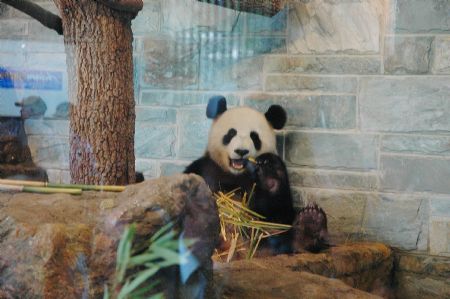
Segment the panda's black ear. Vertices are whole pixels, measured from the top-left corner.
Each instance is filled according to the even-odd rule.
[[[225,97],[220,95],[218,95],[210,98],[208,102],[206,113],[207,118],[214,119],[227,110],[227,106]]]
[[[279,105],[271,105],[268,110],[265,114],[267,121],[271,124],[274,129],[282,129],[284,126],[287,120],[287,116],[285,110]]]

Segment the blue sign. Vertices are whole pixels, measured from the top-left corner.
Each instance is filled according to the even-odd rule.
[[[7,69],[3,67],[0,67],[0,88],[28,89],[37,90],[62,90],[63,83],[62,85],[63,76],[62,72],[57,71],[27,70],[23,70]]]

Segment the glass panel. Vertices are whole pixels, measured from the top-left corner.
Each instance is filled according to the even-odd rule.
[[[450,3],[437,0],[284,1],[272,0],[215,1],[179,0],[81,1],[70,0],[4,1],[0,5],[0,298],[101,297],[107,289],[108,298],[139,298],[136,292],[175,298],[318,298],[322,296],[369,298],[368,292],[386,298],[447,298],[450,293],[448,274],[450,242]]]

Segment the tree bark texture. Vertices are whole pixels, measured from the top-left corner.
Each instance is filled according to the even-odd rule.
[[[282,10],[288,1],[286,0],[198,0],[198,1],[212,4],[220,6],[239,11],[247,12],[260,15],[272,17]]]
[[[92,0],[54,0],[59,10],[63,25],[64,39],[66,48],[69,82],[69,98],[71,103],[70,116],[70,170],[72,183],[107,185],[123,185],[134,182],[135,176],[134,136],[135,110],[133,86],[132,37],[131,25],[132,13],[118,11]]]

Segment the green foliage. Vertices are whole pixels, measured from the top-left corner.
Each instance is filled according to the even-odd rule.
[[[149,245],[142,252],[136,253],[133,247],[133,242],[136,232],[136,226],[134,223],[125,229],[118,246],[116,264],[115,279],[111,295],[106,285],[103,299],[135,299],[148,298],[155,299],[164,298],[163,293],[155,293],[155,288],[159,283],[155,276],[161,269],[172,266],[186,264],[191,259],[195,259],[189,250],[180,254],[179,234],[174,229],[171,222],[160,229],[149,241]],[[189,248],[195,242],[192,240],[182,240],[184,248]]]

